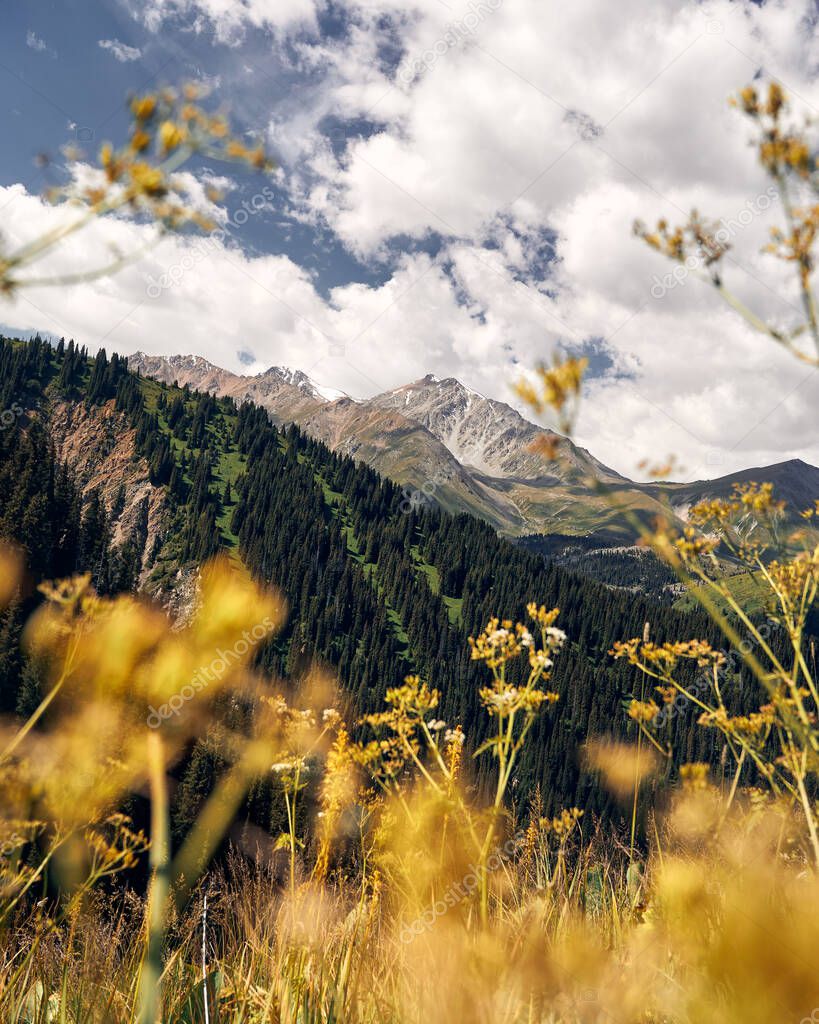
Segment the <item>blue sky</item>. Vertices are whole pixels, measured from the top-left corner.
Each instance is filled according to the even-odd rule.
[[[816,379],[743,325],[692,275],[669,281],[669,267],[632,237],[635,217],[682,219],[693,206],[716,218],[748,217],[732,235],[731,286],[763,316],[787,324],[799,315],[792,280],[759,251],[777,214],[749,145],[749,128],[727,104],[728,96],[751,80],[779,79],[792,94],[794,117],[819,112],[813,0],[625,0],[619,5],[593,0],[283,0],[104,0],[94,2],[32,0],[0,14],[0,59],[5,144],[0,155],[0,231],[8,249],[26,242],[67,214],[42,202],[44,189],[78,175],[61,150],[76,141],[93,164],[101,142],[126,137],[128,94],[194,79],[210,87],[209,104],[228,111],[236,133],[263,140],[280,167],[270,182],[232,166],[191,164],[184,171],[193,190],[217,177],[225,196],[209,213],[234,227],[219,245],[187,235],[154,243],[146,225],[118,217],[93,226],[52,257],[51,270],[94,266],[105,253],[146,249],[146,255],[115,277],[66,289],[31,288],[0,307],[0,324],[44,330],[120,351],[195,352],[238,372],[284,363],[361,397],[425,375],[457,376],[483,393],[512,402],[517,375],[560,350],[590,354],[593,373],[579,424],[580,440],[606,462],[631,475],[643,456],[676,454],[694,477],[797,457],[819,462],[813,411],[819,398]],[[239,226],[233,217],[265,185],[272,199]]]
[[[174,17],[158,31],[150,31],[124,4],[112,0],[98,2],[33,0],[4,13],[0,47],[0,61],[6,105],[3,114],[5,136],[16,141],[0,155],[0,180],[4,185],[23,181],[31,190],[63,182],[61,147],[74,140],[92,156],[103,141],[123,138],[129,122],[125,98],[132,93],[190,80],[208,83],[240,135],[265,136],[271,111],[285,99],[311,87],[311,77],[279,61],[272,32],[262,27],[243,36],[240,46],[218,41],[212,32],[196,30],[197,10]],[[314,274],[320,291],[351,280],[376,282],[388,276],[388,265],[368,266],[339,244],[329,232],[306,225],[276,210],[250,221],[242,238],[247,250],[290,254]],[[368,133],[372,127],[362,119],[350,122],[329,118],[321,127],[337,147],[344,139]],[[259,189],[257,182],[239,174],[233,199],[236,205]],[[344,31],[344,18],[324,13],[320,30],[330,38]]]

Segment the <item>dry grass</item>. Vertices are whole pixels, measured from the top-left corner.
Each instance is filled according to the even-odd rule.
[[[322,1022],[440,1022],[713,1024],[803,1021],[819,1006],[815,951],[819,943],[819,879],[814,858],[816,738],[813,686],[796,651],[792,674],[779,673],[768,707],[754,720],[722,716],[720,654],[695,641],[657,648],[643,638],[617,648],[663,692],[675,692],[677,665],[693,658],[714,678],[706,726],[720,729],[737,767],[749,756],[770,768],[767,790],[716,789],[705,766],[690,765],[666,815],[651,819],[646,846],[592,828],[574,808],[546,820],[536,799],[520,823],[507,810],[506,790],[532,722],[557,699],[547,684],[564,639],[555,610],[529,605],[530,625],[492,620],[472,645],[472,656],[486,665],[489,680],[479,696],[496,729],[477,756],[494,758],[498,783],[493,801],[477,806],[464,783],[463,733],[435,719],[439,694],[414,676],[387,693],[387,709],[359,724],[370,732],[355,742],[334,708],[329,681],[317,675],[303,681],[298,707],[258,687],[241,657],[157,729],[146,722],[145,708],[170,703],[177,683],[263,616],[273,629],[283,620],[280,600],[259,590],[234,563],[216,563],[204,573],[200,611],[186,631],[172,632],[161,615],[128,597],[101,602],[82,580],[44,589],[49,599],[28,630],[28,640],[51,657],[54,685],[30,723],[7,729],[3,766],[3,848],[0,899],[0,1017],[15,1024],[126,1022]],[[180,849],[173,857],[168,842],[167,769],[191,739],[206,730],[230,766]],[[636,816],[642,776],[666,753],[653,732],[651,700],[632,705],[642,744],[589,748],[604,779]],[[289,828],[279,838],[262,836],[208,871],[206,866],[254,778],[275,778]],[[792,570],[775,570],[792,610],[816,589],[816,560],[797,555]],[[151,842],[115,809],[134,789],[151,794]],[[213,715],[212,701],[227,690],[253,714],[231,728]],[[121,882],[150,849],[151,871],[148,893],[136,896]],[[304,791],[309,782],[322,811],[306,821]],[[789,623],[801,645],[801,618]]]

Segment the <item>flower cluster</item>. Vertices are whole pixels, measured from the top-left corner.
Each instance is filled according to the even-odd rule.
[[[457,777],[459,773],[465,739],[465,734],[459,724],[455,728],[446,730],[444,734],[444,760],[450,775],[453,779]]]
[[[492,686],[481,688],[479,695],[490,716],[498,715],[504,717],[523,711],[532,714],[536,713],[543,703],[556,703],[560,697],[552,691],[543,691],[526,687],[504,686],[506,687]]]
[[[150,212],[157,221],[173,229],[192,222],[206,231],[216,226],[199,212],[178,200],[183,187],[173,178],[173,171],[195,153],[221,160],[242,162],[258,170],[270,170],[274,167],[261,146],[250,149],[231,136],[228,123],[223,116],[210,114],[194,102],[201,97],[197,85],[186,85],[180,95],[172,89],[133,98],[130,108],[133,119],[128,143],[116,151],[109,142],[102,145],[99,158],[104,175],[104,184],[87,186],[78,197],[94,208],[112,201],[111,187],[118,186],[122,191],[117,194],[117,205],[129,204],[133,209]],[[54,192],[52,199],[66,198],[65,192]],[[211,189],[208,197],[215,201],[219,194]]]
[[[773,483],[735,483],[731,496],[728,500],[710,499],[693,506],[689,514],[691,521],[697,525],[725,528],[739,515],[753,513],[757,516],[769,518],[781,515],[785,508],[784,501],[776,500],[773,495]]]
[[[807,587],[813,588],[819,581],[819,548],[809,551],[799,552],[793,558],[784,561],[774,560],[767,565],[767,572],[776,588],[783,611],[787,613],[796,605],[801,605]]]
[[[819,518],[819,499],[815,499],[813,506],[806,509],[800,513],[801,517],[807,520],[809,520],[815,517]]]
[[[562,810],[558,816],[551,818],[541,818],[539,824],[542,831],[551,833],[561,840],[567,838],[577,825],[584,812],[576,807]]]
[[[363,716],[360,723],[367,725],[379,734],[379,739],[354,745],[351,756],[380,782],[395,782],[410,762],[418,764],[424,743],[438,750],[441,734],[451,758],[459,760],[463,734],[459,727],[450,730],[445,722],[427,717],[438,707],[440,692],[431,688],[415,674],[406,677],[402,686],[388,689],[385,698],[388,708],[384,711]],[[458,748],[457,759],[453,751],[454,745]]]
[[[564,357],[555,356],[551,366],[541,364],[536,367],[537,386],[527,379],[520,380],[514,387],[517,393],[539,416],[550,409],[558,413],[560,429],[567,434],[571,434],[579,400],[584,375],[588,365],[588,358]]]
[[[710,768],[707,763],[699,762],[694,762],[681,765],[679,771],[681,782],[686,789],[693,790],[703,790],[709,788],[709,774]]]
[[[545,606],[530,602],[527,606],[528,615],[541,629],[541,647],[537,646],[530,630],[520,622],[514,623],[510,620],[503,620],[493,617],[478,638],[469,637],[472,660],[483,660],[493,672],[527,650],[530,667],[543,675],[553,666],[552,655],[560,649],[566,640],[566,633],[553,625],[559,613],[558,608],[547,610]]]
[[[758,712],[740,716],[730,716],[726,710],[721,707],[701,714],[698,719],[698,724],[708,727],[719,729],[724,734],[749,740],[753,737],[766,736],[776,720],[776,712],[773,704],[768,704],[761,707]]]
[[[55,277],[29,278],[20,272],[48,253],[62,240],[91,223],[95,218],[123,210],[152,222],[163,231],[194,226],[209,232],[217,226],[187,196],[187,183],[177,172],[192,156],[243,164],[257,171],[269,172],[275,167],[262,146],[250,148],[232,135],[225,116],[208,112],[197,102],[201,97],[200,87],[190,83],[179,92],[168,88],[133,98],[130,103],[131,125],[127,141],[117,149],[108,141],[100,148],[98,168],[85,168],[72,184],[48,190],[48,201],[83,208],[75,220],[59,230],[42,235],[11,253],[0,255],[0,292],[11,293],[27,285],[74,283],[105,276],[124,266],[134,255],[120,255],[100,268]],[[72,145],[63,152],[73,162],[84,161],[84,154]],[[211,188],[205,191],[211,203],[219,199],[219,193]]]
[[[600,774],[602,780],[608,789],[620,798],[633,793],[635,788],[650,778],[658,771],[661,761],[653,747],[641,747],[636,744],[623,743],[608,739],[592,739],[584,746],[584,758],[589,769]]]
[[[292,707],[282,695],[273,696],[263,695],[259,701],[268,714],[259,717],[264,729],[275,738],[276,760],[269,767],[278,784],[285,792],[294,793],[304,788],[307,778],[315,767],[314,760],[325,737],[329,734],[344,732],[343,719],[335,708],[325,708],[320,716],[310,707]]]
[[[694,210],[687,224],[672,229],[663,219],[651,230],[640,221],[635,222],[634,230],[650,247],[688,269],[704,266],[709,282],[727,303],[753,328],[787,350],[799,360],[819,366],[819,356],[808,354],[801,342],[808,335],[819,354],[819,315],[812,289],[811,277],[817,263],[813,252],[819,230],[819,204],[808,200],[809,193],[819,193],[819,159],[807,125],[795,126],[785,117],[789,104],[782,87],[773,80],[764,94],[754,86],[745,87],[730,102],[752,119],[758,135],[758,154],[761,165],[774,183],[767,191],[766,205],[749,204],[749,217],[767,207],[767,197],[781,200],[785,217],[785,229],[772,227],[770,242],[764,250],[796,268],[805,314],[803,320],[787,327],[768,321],[748,306],[740,296],[729,291],[724,280],[721,261],[728,250],[729,227],[708,226]]]
[[[564,645],[566,634],[554,625],[560,609],[550,609],[531,601],[527,606],[527,613],[540,629],[541,645],[537,645],[531,631],[522,624],[493,617],[478,638],[469,637],[472,659],[484,661],[492,671],[493,677],[491,685],[482,688],[479,693],[482,703],[490,715],[500,718],[513,717],[520,711],[532,718],[543,705],[555,703],[559,699],[557,693],[540,689],[535,685],[548,679],[553,665],[553,655]],[[505,677],[505,664],[518,656],[527,651],[530,673],[524,685],[512,685]]]
[[[120,813],[116,812],[107,816],[104,821],[95,824],[84,830],[83,836],[89,850],[94,875],[99,878],[112,875],[124,870],[132,869],[137,866],[141,854],[148,850],[150,843],[142,831],[134,829],[131,819]]]
[[[471,651],[472,660],[482,660],[492,669],[496,669],[519,655],[522,651],[533,647],[533,639],[529,630],[520,623],[513,624],[512,620],[502,620],[492,617],[478,638],[469,637],[468,641]]]
[[[708,642],[694,639],[687,641],[667,642],[660,645],[638,638],[634,638],[627,641],[617,641],[609,652],[615,659],[627,659],[629,663],[642,668],[651,674],[655,674],[664,678],[669,677],[680,660],[691,660],[696,662],[698,666],[703,668],[724,665],[726,658],[721,651],[714,650]]]
[[[654,249],[673,261],[683,263],[692,256],[696,257],[697,262],[708,268],[716,267],[731,246],[723,239],[719,224],[709,224],[702,220],[697,211],[693,210],[688,220],[684,225],[670,228],[666,219],[659,219],[655,230],[651,231],[640,221],[635,222],[633,232]]]
[[[649,723],[653,721],[659,713],[659,706],[653,701],[639,701],[635,699],[630,702],[628,710],[628,716],[635,721],[645,723]]]
[[[646,531],[640,541],[640,546],[648,546],[663,560],[671,566],[678,569],[683,565],[691,567],[698,565],[700,561],[707,558],[713,561],[714,553],[719,546],[719,537],[704,535],[692,526],[688,525],[681,532],[663,516],[656,516],[653,522],[652,528]]]
[[[741,90],[738,97],[732,98],[731,103],[760,124],[762,131],[759,152],[761,162],[768,172],[774,175],[787,171],[795,172],[800,177],[807,177],[815,166],[810,153],[810,148],[802,135],[785,127],[781,120],[787,108],[787,97],[778,82],[770,82],[766,99],[761,98],[756,88],[748,86]]]

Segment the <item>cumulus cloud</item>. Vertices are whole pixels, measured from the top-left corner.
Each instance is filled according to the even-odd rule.
[[[117,61],[124,63],[133,62],[139,60],[142,55],[141,49],[124,44],[117,39],[102,39],[98,41],[99,47],[110,52]]]
[[[312,0],[228,4],[220,0],[151,0],[138,14],[152,30],[175,19],[237,47],[250,29],[267,29],[277,58],[310,87],[292,90],[270,115],[270,130],[292,214],[334,236],[362,261],[388,269],[375,285],[353,280],[323,293],[296,257],[249,254],[241,229],[207,241],[167,239],[143,263],[112,280],[60,294],[43,290],[19,297],[20,323],[33,321],[28,301],[92,347],[100,341],[121,351],[196,352],[233,369],[286,363],[359,397],[429,373],[456,375],[482,392],[513,402],[510,381],[558,348],[604,352],[580,417],[579,439],[613,467],[632,475],[642,456],[676,453],[692,476],[708,476],[797,456],[819,463],[815,431],[817,375],[750,330],[698,280],[696,266],[680,275],[631,235],[633,219],[682,221],[693,207],[720,220],[732,247],[724,273],[730,288],[768,319],[791,326],[801,314],[788,268],[759,253],[780,210],[749,145],[750,127],[727,103],[728,96],[756,76],[777,78],[792,92],[799,113],[819,110],[818,49],[809,0],[640,2],[481,0],[443,4],[434,0],[349,0],[342,29],[322,35]],[[25,236],[59,216],[15,185],[14,230]],[[141,245],[144,226],[120,222],[93,228],[97,244]]]
[[[317,99],[317,116],[370,117],[376,126],[367,138],[351,138],[340,154],[331,153],[319,133],[305,133],[300,115],[301,158],[315,173],[300,172],[306,209],[322,217],[361,257],[376,255],[395,237],[449,236],[461,287],[484,315],[452,349],[483,360],[489,329],[499,325],[515,354],[534,363],[556,343],[573,345],[601,336],[613,356],[613,373],[596,381],[579,426],[584,439],[600,457],[629,472],[648,446],[678,453],[695,476],[792,456],[809,444],[814,375],[772,348],[715,301],[692,269],[681,279],[667,277],[672,268],[630,236],[634,218],[683,220],[694,207],[718,219],[732,246],[725,272],[732,290],[766,317],[790,326],[800,317],[799,302],[788,270],[759,253],[780,213],[748,145],[750,128],[727,104],[728,96],[755,77],[776,77],[794,94],[796,108],[809,115],[819,108],[815,71],[817,50],[811,3],[696,3],[666,0],[647,8],[634,0],[614,7],[587,0],[567,5],[508,0],[492,8],[417,0],[399,13],[404,52],[396,72],[375,60],[379,45],[376,29],[398,6],[386,1],[360,4],[360,30],[324,54],[328,88]],[[507,274],[518,239],[554,230],[556,258],[537,280],[519,271],[511,284]],[[471,32],[451,42],[453,19],[477,11]],[[532,338],[533,316],[539,309],[541,333]]]
[[[156,353],[193,352],[236,371],[255,372],[277,363],[295,367],[361,398],[429,373],[456,375],[484,393],[511,400],[508,384],[536,356],[568,337],[567,318],[580,313],[594,323],[607,310],[576,309],[571,302],[516,279],[499,255],[466,243],[452,244],[443,259],[421,254],[404,256],[380,288],[352,283],[320,296],[309,274],[286,256],[248,256],[242,249],[239,228],[223,237],[166,238],[136,265],[112,278],[67,289],[37,288],[22,290],[3,320],[28,326],[34,321],[53,334],[76,337],[94,351],[99,345],[125,353],[141,349]],[[792,361],[744,331],[733,317],[714,308],[680,320],[675,347],[656,352],[663,314],[648,307],[639,328],[622,327],[629,342],[613,352],[638,374],[594,381],[584,409],[579,437],[607,462],[630,473],[647,450],[682,453],[687,466],[705,476],[797,455],[819,460],[811,428],[819,385]],[[101,261],[108,252],[130,252],[150,241],[149,228],[119,218],[97,224],[50,257],[47,270],[56,274]],[[13,241],[23,241],[70,213],[53,209],[18,185],[0,191]]]

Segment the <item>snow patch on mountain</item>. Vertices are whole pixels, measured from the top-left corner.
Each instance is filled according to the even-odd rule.
[[[312,396],[330,402],[349,397],[344,391],[323,385],[314,380],[301,370],[296,370],[282,366],[273,366],[266,373],[275,374],[288,383],[299,388]]]

